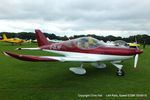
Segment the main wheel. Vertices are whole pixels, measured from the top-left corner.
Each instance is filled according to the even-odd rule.
[[[121,69],[122,70],[117,70],[116,74],[118,75],[116,76],[124,76],[125,72]]]

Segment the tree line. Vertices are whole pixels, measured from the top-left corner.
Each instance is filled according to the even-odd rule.
[[[118,37],[110,35],[108,36],[100,36],[92,34],[84,35],[76,35],[68,37],[66,35],[64,36],[57,36],[53,33],[44,33],[44,35],[50,39],[64,40],[62,41],[66,40],[73,39],[81,37],[85,37],[90,36],[99,40],[103,40],[104,42],[108,41],[123,40],[127,42],[135,42],[135,36],[130,36],[126,38]],[[31,32],[23,32],[15,33],[5,32],[1,32],[0,35],[2,39],[2,34],[7,34],[5,35],[9,38],[18,38],[26,40],[31,40],[29,39],[35,40],[36,38],[35,33]],[[136,37],[138,41],[138,43],[142,44],[146,43],[144,44],[150,44],[150,36],[145,34],[141,35],[136,35]]]

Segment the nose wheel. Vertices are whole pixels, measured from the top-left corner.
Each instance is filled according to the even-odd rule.
[[[118,69],[116,73],[117,76],[124,76],[125,72],[121,69]]]

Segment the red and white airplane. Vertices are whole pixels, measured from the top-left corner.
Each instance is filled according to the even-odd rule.
[[[122,76],[124,75],[124,71],[122,69],[123,65],[119,64],[117,64],[124,60],[129,59],[135,56],[134,67],[134,69],[136,69],[138,57],[138,54],[140,54],[144,51],[131,48],[127,48],[111,47],[106,46],[105,44],[96,39],[89,37],[83,37],[76,39],[65,41],[57,43],[50,43],[46,38],[43,33],[39,30],[35,30],[38,43],[38,47],[36,48],[18,48],[18,50],[40,50],[53,53],[64,55],[64,57],[60,56],[40,56],[22,55],[8,52],[4,52],[5,55],[16,58],[17,59],[28,61],[51,61],[70,62],[81,62],[81,66],[79,67],[71,67],[70,70],[76,74],[85,74],[86,72],[86,71],[83,67],[83,63],[89,62],[87,63],[92,63],[93,66],[97,68],[105,68],[106,66],[107,65],[101,62],[107,61],[111,62],[114,66],[118,68],[117,73],[118,76]]]

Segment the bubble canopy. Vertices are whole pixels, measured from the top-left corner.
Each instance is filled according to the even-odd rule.
[[[81,49],[92,49],[96,48],[100,46],[104,46],[106,45],[102,42],[98,40],[91,37],[80,37],[82,38],[75,39],[75,41],[74,42],[77,47]]]

